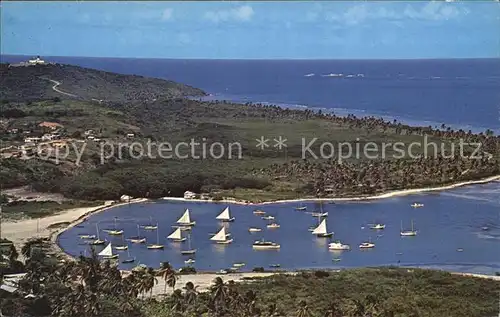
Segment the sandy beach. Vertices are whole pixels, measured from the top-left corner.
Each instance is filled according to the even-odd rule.
[[[87,216],[98,212],[129,203],[113,203],[113,201],[109,201],[100,206],[69,209],[52,216],[38,219],[29,219],[17,221],[6,221],[1,223],[1,236],[14,242],[15,246],[19,249],[29,238],[36,237],[40,237],[51,238],[55,246],[60,250],[56,242],[57,236],[66,230],[84,221]],[[481,184],[500,180],[500,175],[498,175],[479,180],[463,182],[440,187],[435,187],[394,191],[378,195],[365,197],[319,199],[310,198],[308,199],[283,200],[260,203],[250,203],[229,199],[223,200],[217,202],[251,205],[261,205],[277,203],[290,203],[313,200],[334,201],[357,201],[374,200],[421,193],[447,190],[468,185]],[[180,201],[194,201],[207,202],[207,200],[189,199],[174,197],[165,197],[162,199]],[[137,203],[149,200],[145,198],[137,198],[130,201],[130,203]],[[50,229],[49,227],[59,223],[64,224],[59,228]],[[237,275],[230,275],[233,277]]]
[[[375,200],[415,194],[448,190],[469,185],[482,184],[491,182],[500,181],[500,175],[498,175],[478,180],[462,182],[444,186],[420,188],[403,190],[398,190],[371,196],[336,198],[307,198],[301,199],[281,200],[256,203],[247,202],[229,198],[217,201],[217,202],[248,205],[265,205],[279,203],[293,203],[309,201],[323,201],[338,202],[361,201]],[[163,197],[164,200],[183,201],[207,202],[210,200],[196,199],[189,199],[177,197]]]

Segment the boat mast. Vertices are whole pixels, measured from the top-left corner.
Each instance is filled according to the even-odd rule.
[[[159,231],[157,228],[157,245],[159,245]],[[158,227],[158,222],[157,225]]]
[[[97,238],[97,240],[100,240],[99,234],[99,230],[98,223],[96,223]]]

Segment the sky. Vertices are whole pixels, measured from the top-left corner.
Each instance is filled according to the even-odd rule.
[[[473,58],[500,57],[500,2],[496,1],[421,1],[271,2],[128,2],[87,1],[69,2],[1,2],[1,53],[21,55],[111,57],[236,59],[408,59],[431,58]]]

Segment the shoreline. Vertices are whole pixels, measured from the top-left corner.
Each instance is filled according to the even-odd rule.
[[[371,196],[346,197],[342,198],[306,198],[270,201],[256,203],[248,202],[228,197],[224,199],[215,201],[213,200],[195,199],[191,199],[179,197],[163,197],[160,199],[175,201],[197,202],[228,203],[244,205],[256,205],[254,206],[282,203],[289,203],[313,201],[349,202],[358,201],[366,201],[383,199],[417,194],[431,192],[443,191],[471,185],[483,184],[493,182],[500,181],[500,175],[494,175],[483,179],[467,181],[453,184],[434,187],[428,187],[411,189],[395,190]]]
[[[104,205],[89,207],[69,209],[52,216],[36,219],[32,219],[10,222],[2,222],[1,232],[3,237],[13,241],[15,246],[19,247],[30,238],[48,238],[57,253],[62,255],[68,259],[75,260],[75,258],[64,251],[57,242],[60,235],[67,230],[81,223],[91,216],[98,213],[108,210],[112,208],[129,204],[134,204],[153,200],[145,198],[136,198],[126,202],[115,203],[112,201],[107,201]],[[422,193],[448,190],[464,186],[482,184],[488,183],[496,181],[500,181],[500,175],[496,175],[481,179],[468,181],[443,186],[391,191],[373,196],[342,198],[311,198],[284,200],[270,201],[259,203],[254,203],[228,198],[219,201],[198,199],[189,199],[177,197],[162,197],[163,200],[194,202],[217,203],[225,203],[256,206],[283,203],[291,203],[311,201],[327,201],[338,202],[365,201],[376,200]],[[52,229],[47,227],[60,223],[69,223],[61,228]]]

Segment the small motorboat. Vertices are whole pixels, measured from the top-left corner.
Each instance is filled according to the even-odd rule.
[[[272,224],[268,224],[267,227],[267,228],[271,229],[275,229],[280,228],[280,225],[277,223],[270,223]]]
[[[295,210],[300,211],[304,211],[308,208],[305,206],[301,206],[303,207],[296,207]]]
[[[377,223],[379,224],[375,224],[371,226],[370,225],[370,229],[378,230],[382,230],[385,229],[385,224],[381,224]]]
[[[459,248],[458,247],[457,252],[462,252],[465,250],[463,248]]]
[[[102,230],[105,232],[109,234],[110,235],[121,235],[123,234],[123,230]]]
[[[96,239],[96,235],[91,235],[86,234],[78,236],[81,238],[79,239]]]
[[[235,263],[234,262],[233,267],[237,267],[237,268],[245,266],[246,264],[242,262],[238,262],[240,263]]]
[[[273,220],[276,218],[273,216],[269,216],[271,215],[262,217],[263,220]]]
[[[126,245],[118,245],[113,247],[115,248],[113,249],[118,250],[127,250],[128,248],[128,246]]]
[[[256,209],[258,210],[254,210],[253,213],[253,214],[258,215],[264,215],[267,213],[264,211],[260,210]]]
[[[340,241],[337,241],[330,243],[328,248],[330,249],[328,250],[350,250],[350,246],[346,244],[342,244]]]
[[[367,249],[374,248],[375,246],[375,244],[370,242],[364,242],[359,245],[360,250],[361,249]]]
[[[195,263],[195,260],[190,258],[190,259],[184,261],[184,263],[188,264],[192,264]]]
[[[424,204],[418,203],[416,202],[412,204],[411,207],[415,208],[419,208],[424,206]]]
[[[279,249],[280,247],[280,245],[276,243],[268,241],[260,240],[253,242],[253,248],[256,249]]]
[[[250,229],[249,227],[249,232],[260,232],[263,230],[260,228],[251,227]]]
[[[274,268],[278,268],[282,266],[279,264],[270,264],[269,267]]]
[[[97,239],[89,243],[92,245],[101,245],[105,244],[105,241],[100,239]]]
[[[337,262],[341,261],[341,258],[333,258],[332,260],[333,262]]]

